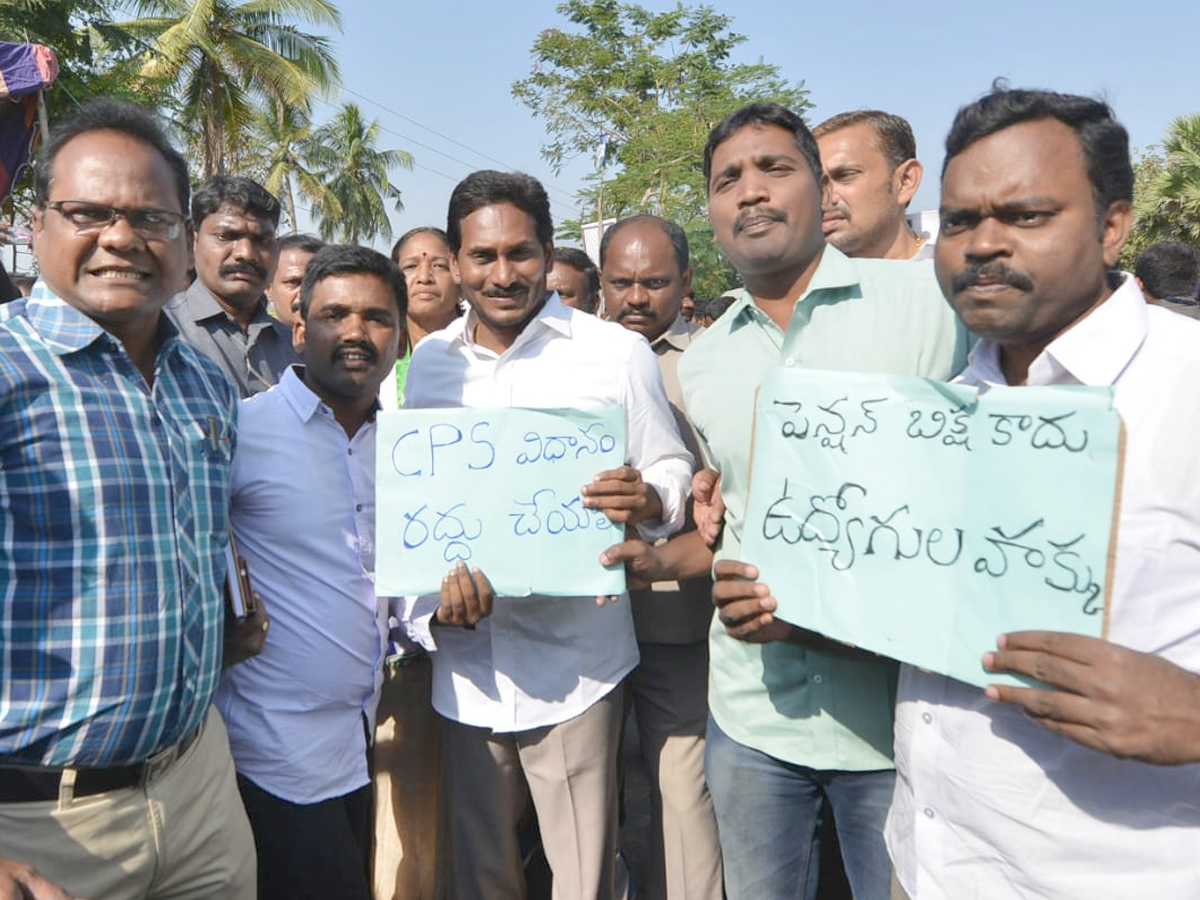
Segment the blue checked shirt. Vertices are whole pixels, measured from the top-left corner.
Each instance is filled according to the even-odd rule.
[[[139,762],[179,740],[204,719],[220,673],[230,460],[235,443],[236,392],[216,366],[182,341],[163,317],[153,385],[149,386],[117,340],[38,283],[32,297],[0,306],[0,765],[107,767]]]

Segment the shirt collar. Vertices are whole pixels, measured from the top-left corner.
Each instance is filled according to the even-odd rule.
[[[99,339],[105,339],[119,347],[121,343],[94,320],[56,295],[40,278],[33,287],[26,304],[26,315],[31,325],[41,337],[49,349],[57,355],[62,356],[84,349]],[[158,327],[158,345],[160,353],[167,348],[170,342],[177,338],[178,332],[167,316],[159,314]]]
[[[651,346],[656,347],[664,343],[680,351],[684,350],[690,345],[692,338],[700,328],[678,315],[665,332],[655,339]]]
[[[219,303],[214,294],[201,283],[197,278],[187,290],[187,309],[189,317],[197,323],[220,316],[233,320],[231,314]],[[261,295],[256,304],[254,321],[259,320],[262,316],[267,315],[265,295]]]
[[[287,367],[277,385],[270,390],[280,390],[289,405],[301,421],[307,423],[315,416],[324,405],[322,399],[304,383],[304,364],[292,364]],[[376,413],[382,408],[377,397],[374,408]]]
[[[859,276],[853,261],[834,246],[826,244],[807,289],[795,300],[796,304],[820,291],[857,289],[860,282]],[[721,318],[730,317],[730,332],[756,318],[762,323],[771,320],[755,303],[747,290],[743,288],[737,291],[738,299]],[[861,297],[861,289],[847,297]]]
[[[525,326],[512,345],[503,355],[510,354],[539,336],[547,329],[557,332],[566,338],[570,338],[572,333],[572,317],[576,315],[586,315],[563,305],[556,291],[550,293],[539,311]],[[461,322],[461,329],[455,338],[473,353],[480,355],[497,356],[474,341],[474,334],[478,320],[473,308],[468,308],[467,314],[456,322]]]
[[[1109,298],[1053,340],[1030,365],[1026,384],[1035,385],[1071,383],[1094,386],[1105,386],[1114,384],[1143,343],[1148,329],[1147,304],[1132,275],[1120,273],[1121,283]],[[972,352],[969,367],[973,376],[984,383],[1006,385],[1000,364],[999,346],[991,340],[980,340]]]
[[[853,261],[832,244],[826,244],[816,270],[808,286],[802,297],[823,290],[857,287],[860,281],[858,271]]]

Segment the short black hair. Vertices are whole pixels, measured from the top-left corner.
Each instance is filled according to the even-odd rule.
[[[145,108],[129,103],[108,98],[98,98],[85,103],[72,115],[56,124],[51,130],[48,138],[38,151],[34,162],[33,185],[35,207],[44,208],[48,198],[54,160],[65,144],[83,134],[99,131],[113,131],[140,141],[150,146],[163,157],[174,175],[181,214],[188,215],[190,186],[187,163],[182,155],[173,147],[153,115]]]
[[[555,262],[562,262],[574,268],[584,274],[587,280],[589,292],[594,296],[598,295],[601,287],[598,269],[587,253],[580,249],[572,247],[556,247],[554,253]]]
[[[709,317],[715,320],[725,313],[736,301],[736,296],[723,295],[706,299],[694,298],[694,308],[693,319],[704,317]]]
[[[198,228],[205,218],[217,212],[223,204],[228,203],[261,220],[270,221],[274,227],[278,226],[281,210],[280,202],[259,183],[249,178],[219,174],[212,177],[198,190],[193,198],[191,210],[193,223]]]
[[[304,233],[291,232],[277,239],[280,252],[290,249],[297,249],[308,253],[315,254],[326,245],[324,241],[316,236]]]
[[[681,275],[689,268],[689,247],[686,233],[677,223],[652,214],[640,214],[625,218],[615,223],[604,232],[599,249],[601,268],[603,267],[611,241],[621,229],[632,224],[642,223],[657,226],[667,237],[673,248]]]
[[[749,126],[773,125],[784,129],[792,134],[796,145],[809,164],[818,187],[822,179],[822,170],[818,148],[815,139],[801,117],[787,107],[772,101],[761,101],[746,105],[727,116],[711,130],[708,136],[703,157],[703,173],[707,190],[711,177],[712,158],[718,146],[743,128]]]
[[[1115,201],[1132,202],[1134,176],[1129,151],[1128,132],[1115,119],[1109,104],[1087,97],[1041,90],[1009,89],[1003,78],[993,82],[992,91],[973,103],[959,109],[946,139],[946,155],[942,170],[943,180],[950,161],[977,141],[1009,127],[1026,122],[1055,119],[1072,128],[1079,138],[1086,160],[1088,176],[1091,181],[1098,222],[1102,222],[1109,207]]]
[[[874,132],[878,149],[888,161],[892,172],[907,160],[916,158],[916,143],[909,121],[897,115],[876,109],[860,109],[837,114],[827,119],[812,129],[813,137],[818,138],[860,124],[867,124]]]
[[[461,248],[461,222],[470,214],[483,207],[504,203],[511,203],[534,220],[537,240],[544,247],[551,246],[553,241],[553,226],[548,197],[544,188],[538,180],[524,173],[506,173],[493,170],[480,170],[469,175],[456,186],[450,198],[446,232],[449,249],[456,255]]]
[[[1187,244],[1176,241],[1165,241],[1151,245],[1138,256],[1134,266],[1134,274],[1142,281],[1145,291],[1156,300],[1171,297],[1200,297],[1200,250]]]
[[[407,231],[396,241],[391,250],[391,260],[399,266],[402,249],[407,242],[414,237],[421,234],[429,234],[435,236],[449,249],[450,245],[446,232],[434,226],[418,226]]]
[[[358,245],[327,244],[314,255],[307,266],[300,290],[300,317],[306,320],[315,286],[325,278],[359,274],[375,275],[385,282],[395,296],[401,323],[403,323],[407,313],[407,290],[404,277],[395,263],[378,251]]]

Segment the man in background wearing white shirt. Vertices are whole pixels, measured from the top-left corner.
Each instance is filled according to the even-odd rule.
[[[639,661],[628,599],[600,606],[594,597],[505,597],[494,603],[485,573],[459,566],[444,581],[441,597],[420,598],[405,611],[411,634],[433,652],[433,703],[446,722],[453,894],[462,900],[525,896],[516,827],[527,798],[533,798],[557,900],[611,900],[615,895],[617,811],[616,764],[622,705],[619,683]],[[426,339],[414,352],[406,385],[404,408],[486,406],[591,408],[619,404],[626,412],[628,466],[601,473],[582,491],[586,507],[603,510],[615,522],[638,526],[648,540],[669,533],[681,525],[693,463],[676,430],[653,353],[642,337],[565,306],[545,285],[553,257],[553,228],[545,189],[529,175],[476,171],[457,186],[450,199],[448,225],[453,272],[470,307],[468,315]]]
[[[985,668],[1037,677],[1045,687],[973,686],[908,666],[902,668],[895,727],[896,790],[886,834],[898,881],[893,894],[921,900],[970,897],[1200,897],[1200,674],[1200,325],[1145,303],[1132,275],[1112,271],[1131,225],[1133,177],[1126,134],[1105,104],[1084,97],[1001,88],[959,111],[947,141],[935,266],[942,289],[967,327],[982,337],[961,380],[978,385],[1112,385],[1126,434],[1115,560],[1109,597],[1108,640],[1045,632],[1007,633],[983,659]]]
[[[375,419],[379,382],[391,371],[404,335],[406,294],[403,276],[390,259],[358,246],[326,246],[314,255],[305,272],[293,335],[305,364],[288,368],[276,387],[243,402],[232,476],[232,525],[255,587],[270,608],[273,625],[262,654],[225,672],[216,700],[228,728],[241,791],[258,847],[259,900],[367,900],[370,805],[367,734],[374,721],[388,617],[375,595]]]

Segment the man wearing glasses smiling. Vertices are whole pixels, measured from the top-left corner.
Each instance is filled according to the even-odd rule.
[[[237,791],[226,732],[211,703],[221,668],[230,463],[235,438],[236,392],[217,366],[183,341],[160,311],[188,268],[187,165],[146,112],[126,104],[98,100],[55,128],[39,154],[34,174],[33,248],[42,276],[30,296],[0,309],[0,647],[0,895],[63,900],[64,892],[90,898],[252,898],[255,891],[254,841]]]

